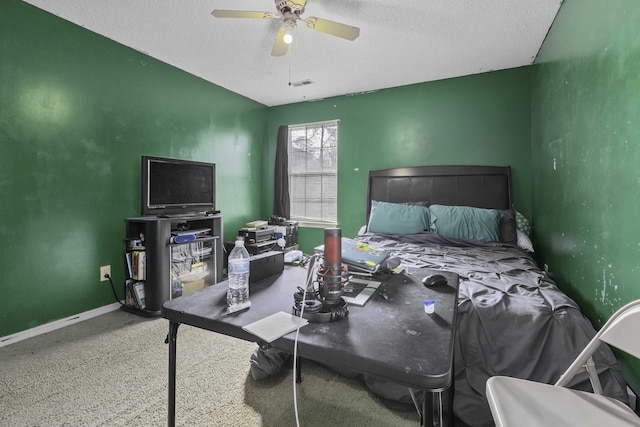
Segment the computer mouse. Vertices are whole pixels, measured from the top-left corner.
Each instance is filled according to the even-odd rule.
[[[423,285],[427,287],[433,286],[446,285],[448,284],[446,277],[440,274],[431,274],[431,275],[424,277],[422,280]]]

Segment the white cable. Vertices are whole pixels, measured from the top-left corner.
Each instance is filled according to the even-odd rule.
[[[310,259],[308,268],[306,284],[303,292],[303,296],[300,305],[300,314],[294,342],[294,351],[293,355],[294,359],[293,364],[293,390],[294,408],[296,420],[296,426],[300,427],[298,412],[296,380],[297,368],[297,349],[298,337],[304,310],[307,290],[311,283],[313,268],[317,254],[314,254]]]

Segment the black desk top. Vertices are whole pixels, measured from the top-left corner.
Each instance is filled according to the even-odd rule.
[[[389,379],[419,389],[438,391],[448,388],[452,381],[453,350],[457,305],[458,275],[441,271],[449,280],[449,285],[427,288],[421,284],[421,278],[434,271],[416,269],[402,274],[373,279],[383,283],[364,307],[349,305],[349,317],[334,322],[309,324],[301,328],[298,339],[298,356],[305,358],[338,365]],[[307,269],[300,267],[286,267],[282,274],[269,277],[250,285],[250,298],[252,305],[250,309],[231,314],[226,313],[226,281],[192,294],[167,301],[162,308],[162,316],[172,321],[187,324],[249,341],[260,341],[257,337],[243,330],[242,327],[279,311],[292,312],[293,296],[298,286],[305,287]],[[293,353],[295,331],[272,342],[274,348]],[[435,314],[425,314],[424,299],[435,299]]]

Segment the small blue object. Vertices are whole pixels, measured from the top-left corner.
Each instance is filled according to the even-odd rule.
[[[179,234],[171,237],[171,243],[179,244],[184,243],[191,242],[196,240],[196,235],[191,233],[187,234],[186,233],[184,234]]]
[[[426,299],[425,301],[424,299],[424,309],[427,314],[431,314],[434,313],[435,309],[435,301],[430,299]]]

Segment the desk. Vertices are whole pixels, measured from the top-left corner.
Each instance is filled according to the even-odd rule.
[[[427,288],[420,281],[429,271],[416,269],[402,274],[376,279],[384,283],[364,307],[349,306],[349,316],[345,319],[328,323],[310,323],[300,329],[298,340],[298,356],[323,363],[332,364],[384,378],[427,392],[421,410],[421,425],[430,425],[452,425],[453,416],[451,406],[453,352],[457,306],[458,275],[441,271],[449,280],[449,285]],[[177,331],[181,323],[245,340],[259,342],[258,338],[241,328],[279,311],[291,312],[294,294],[298,286],[305,287],[306,269],[301,267],[286,267],[283,273],[266,278],[250,285],[250,299],[252,303],[251,309],[227,315],[226,310],[226,281],[189,295],[165,302],[161,311],[163,317],[169,320],[169,380],[168,423],[169,427],[175,426],[175,403]],[[272,342],[273,347],[293,354],[295,336],[292,332]],[[436,303],[435,313],[430,315],[424,312],[423,299],[433,299]]]

